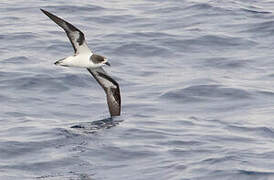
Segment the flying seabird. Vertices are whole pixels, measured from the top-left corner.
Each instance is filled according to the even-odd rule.
[[[69,67],[79,67],[86,68],[90,73],[96,80],[104,90],[106,94],[109,111],[111,116],[119,116],[121,109],[121,101],[119,85],[114,79],[105,72],[102,66],[106,65],[111,66],[108,62],[106,57],[92,53],[87,44],[85,40],[84,34],[77,28],[71,24],[64,20],[60,18],[45,10],[41,9],[42,12],[46,15],[58,25],[65,31],[73,47],[75,52],[73,56],[70,56],[57,61],[53,64],[57,65]]]

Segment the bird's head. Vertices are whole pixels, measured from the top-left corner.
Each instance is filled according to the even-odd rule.
[[[90,59],[93,63],[93,64],[97,65],[96,64],[101,66],[102,65],[106,65],[110,66],[110,63],[109,63],[107,58],[103,56],[95,54],[92,54],[90,58]]]

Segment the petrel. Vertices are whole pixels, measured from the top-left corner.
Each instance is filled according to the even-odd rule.
[[[86,43],[84,34],[77,28],[68,22],[60,18],[45,10],[41,9],[42,12],[46,15],[58,25],[65,31],[74,49],[74,55],[57,61],[53,64],[68,67],[79,67],[86,68],[90,73],[96,80],[104,90],[106,94],[109,111],[111,116],[119,116],[121,111],[121,101],[119,85],[113,78],[106,73],[102,66],[106,65],[110,66],[109,62],[108,62],[106,57],[93,53],[88,47],[87,43]]]

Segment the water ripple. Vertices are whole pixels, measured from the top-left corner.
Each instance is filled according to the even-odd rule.
[[[192,86],[180,89],[172,90],[167,92],[160,96],[163,98],[178,100],[180,100],[188,102],[196,102],[212,100],[225,100],[223,99],[230,100],[247,99],[251,98],[251,97],[250,93],[246,92],[245,90],[233,88],[223,87],[219,85],[195,85],[197,86]]]
[[[0,179],[123,179],[200,179],[221,180],[238,179],[274,179],[273,164],[274,111],[273,60],[274,39],[273,2],[265,0],[249,2],[245,0],[215,1],[155,0],[125,1],[117,0],[101,2],[84,0],[76,3],[70,0],[52,1],[38,0],[22,1],[0,1],[1,46],[0,51],[0,100],[1,104],[0,113]],[[118,118],[110,118],[104,92],[93,77],[85,70],[59,67],[52,64],[57,60],[73,54],[73,49],[63,30],[41,12],[40,8],[46,9],[67,20],[84,32],[87,42],[94,53],[105,55],[113,66],[104,68],[120,84],[122,100],[122,116]]]

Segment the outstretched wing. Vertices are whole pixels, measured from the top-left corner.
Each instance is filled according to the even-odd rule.
[[[60,18],[45,10],[41,9],[41,11],[45,14],[52,20],[62,28],[63,28],[67,35],[74,49],[75,53],[76,54],[88,52],[89,53],[91,52],[86,43],[84,35],[81,31],[71,24],[64,20]]]
[[[90,69],[90,68],[87,69],[93,76],[104,90],[106,94],[107,98],[107,101],[109,109],[111,116],[119,116],[121,111],[121,98],[120,93],[119,84],[106,73],[102,67],[97,67],[99,68],[94,68]]]

